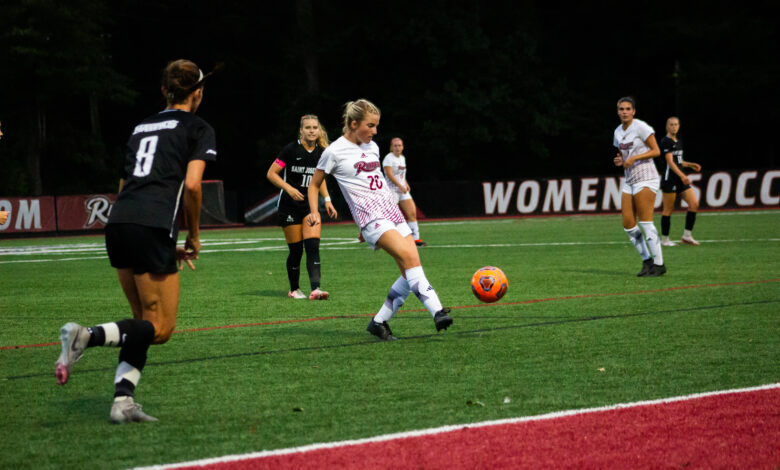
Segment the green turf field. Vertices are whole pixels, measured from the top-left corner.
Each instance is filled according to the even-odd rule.
[[[456,321],[448,331],[437,334],[431,317],[413,295],[391,324],[400,341],[381,343],[364,331],[399,272],[391,257],[355,242],[356,226],[349,224],[324,226],[322,247],[323,285],[332,299],[319,302],[287,299],[286,247],[278,227],[202,231],[203,251],[195,272],[183,272],[177,332],[166,345],[152,347],[135,399],[160,422],[115,426],[108,422],[118,349],[92,347],[76,365],[70,383],[60,388],[53,377],[59,326],[70,320],[89,326],[128,317],[129,308],[104,253],[102,236],[0,240],[0,350],[1,468],[124,468],[357,438],[451,424],[474,422],[780,382],[780,211],[700,213],[694,233],[701,247],[679,246],[663,249],[668,273],[661,278],[636,278],[642,263],[621,228],[620,215],[422,222],[421,231],[429,246],[419,249],[427,276]],[[511,282],[506,297],[496,304],[479,304],[468,284],[474,271],[487,264],[502,267]],[[684,212],[672,218],[672,238],[679,239],[684,223]],[[304,263],[301,285],[309,293]]]

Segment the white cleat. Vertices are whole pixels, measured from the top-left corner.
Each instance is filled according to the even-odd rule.
[[[115,398],[110,414],[111,422],[118,424],[130,422],[159,421],[158,419],[148,415],[142,411],[142,406],[134,402],[133,397],[127,396]]]
[[[288,292],[288,297],[294,299],[304,299],[308,298],[306,296],[300,289],[296,289],[296,290]]]
[[[665,247],[671,247],[676,246],[678,245],[674,242],[670,240],[665,240],[661,242],[661,245]]]
[[[64,325],[60,330],[61,348],[61,354],[56,362],[55,375],[59,384],[64,385],[68,380],[74,363],[80,359],[90,339],[90,334],[86,328],[76,323],[71,322]]]
[[[687,244],[694,246],[699,246],[700,244],[699,242],[695,240],[692,236],[683,236],[681,240],[682,243]]]

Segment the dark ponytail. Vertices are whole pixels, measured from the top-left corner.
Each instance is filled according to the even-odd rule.
[[[168,63],[162,74],[161,84],[164,90],[166,102],[170,105],[175,104],[179,104],[185,102],[191,93],[204,86],[206,79],[222,68],[222,64],[218,64],[212,71],[204,75],[203,73],[194,62],[184,59],[179,59]]]

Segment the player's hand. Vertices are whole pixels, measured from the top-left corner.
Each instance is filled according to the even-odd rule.
[[[690,185],[690,180],[688,176],[687,175],[683,175],[680,179],[684,185]]]
[[[633,157],[626,158],[628,159],[623,160],[622,166],[625,168],[629,168],[634,164],[634,160]]]
[[[330,218],[334,220],[338,218],[338,213],[337,211],[331,202],[327,201],[325,203],[325,207],[328,214]]]
[[[303,194],[295,188],[291,187],[290,186],[290,190],[286,190],[287,194],[294,200],[297,201],[304,201],[305,198]]]
[[[410,192],[410,187],[408,183],[405,183],[406,191],[406,192]]]
[[[623,164],[623,158],[621,154],[619,152],[613,160],[615,166],[622,166]]]
[[[365,240],[362,234],[362,232],[359,232],[358,237],[358,241],[362,243],[363,242],[365,242]]]
[[[697,163],[689,162],[688,165],[694,172],[700,172],[701,170],[701,165]]]
[[[195,267],[193,261],[196,257],[193,257],[192,253],[187,251],[184,247],[177,246],[176,251],[176,258],[179,271],[183,269],[183,263],[186,263],[191,270],[195,270]]]
[[[319,212],[312,212],[307,215],[305,219],[308,224],[313,227],[321,223],[321,218]]]

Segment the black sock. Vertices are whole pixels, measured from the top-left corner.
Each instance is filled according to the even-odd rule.
[[[685,228],[687,230],[692,231],[695,223],[696,215],[698,213],[689,211],[686,213],[686,217]]]
[[[95,326],[93,327],[88,327],[87,329],[90,334],[90,338],[87,347],[101,346],[105,344],[105,332],[102,326]]]
[[[135,385],[127,379],[123,379],[115,384],[115,391],[114,398],[124,396],[134,397],[134,393]]]
[[[299,289],[300,268],[300,264],[303,253],[303,241],[288,244],[289,252],[286,263],[288,278],[290,285],[290,292]]]
[[[151,322],[144,320],[139,320],[129,319],[118,322],[120,333],[120,341],[122,345],[119,356],[119,363],[125,362],[136,369],[141,372],[146,364],[148,349],[154,339],[154,327]],[[115,384],[115,397],[124,396],[128,396],[132,397],[134,394],[135,384],[124,378]]]
[[[661,220],[661,232],[662,236],[669,236],[670,230],[671,220],[671,216],[668,216],[662,215]]]
[[[310,238],[303,241],[305,248],[307,258],[306,263],[312,291],[320,287],[321,273],[321,268],[319,251],[320,239],[318,238]]]

